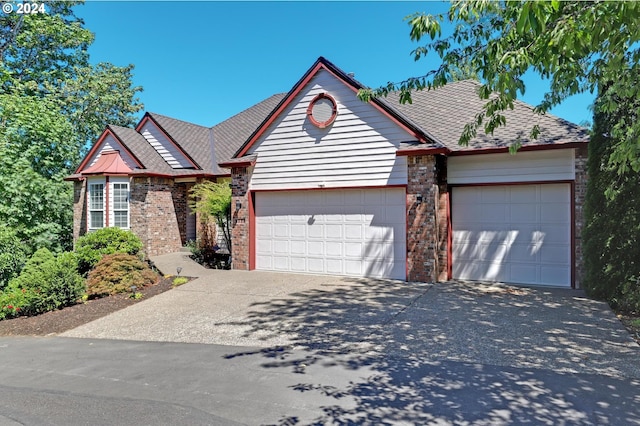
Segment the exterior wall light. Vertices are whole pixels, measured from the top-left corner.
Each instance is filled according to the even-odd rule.
[[[237,213],[242,207],[242,202],[240,200],[236,200],[235,205],[235,209]]]
[[[418,205],[422,204],[423,200],[423,196],[422,194],[418,194],[416,195],[416,199],[417,205]]]

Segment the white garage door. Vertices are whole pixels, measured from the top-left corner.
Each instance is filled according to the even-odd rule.
[[[406,197],[404,188],[387,189],[257,192],[255,200],[256,246],[256,269],[306,273],[406,279],[406,228],[405,211]]]
[[[452,189],[453,265],[453,277],[459,279],[494,281],[540,285],[571,286],[571,208],[569,184],[544,184],[540,185],[522,185],[467,187],[457,187]]]

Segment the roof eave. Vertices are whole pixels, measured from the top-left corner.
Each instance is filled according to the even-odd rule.
[[[403,149],[396,150],[396,156],[405,156],[426,155],[433,155],[442,154],[447,155],[451,152],[448,148],[444,147],[431,147],[429,148]]]
[[[575,141],[563,143],[547,144],[539,144],[522,146],[518,150],[518,152],[523,151],[539,151],[544,150],[567,149],[585,148],[588,144],[588,140],[583,141]],[[451,150],[448,156],[479,155],[497,153],[508,153],[510,149],[507,145],[500,147],[495,147],[473,148],[466,149],[455,151],[457,150]]]

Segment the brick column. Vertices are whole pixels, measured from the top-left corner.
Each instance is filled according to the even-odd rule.
[[[584,220],[584,206],[587,187],[587,155],[588,151],[586,147],[575,150],[575,165],[574,202],[574,246],[575,250],[574,254],[575,270],[575,284],[576,288],[582,288],[582,282],[584,278],[584,266],[583,251],[582,236]]]
[[[232,226],[231,230],[232,240],[231,257],[232,255],[232,268],[240,270],[249,270],[249,194],[248,187],[250,174],[247,167],[235,167],[231,169],[231,175],[232,181],[231,185],[232,191]],[[241,208],[236,210],[237,201],[241,203]]]
[[[74,243],[81,236],[87,233],[87,214],[86,191],[86,181],[85,179],[73,182],[74,187],[73,222],[73,239]]]
[[[438,273],[441,269],[438,250],[438,228],[437,217],[440,204],[440,196],[436,180],[436,165],[434,156],[408,156],[407,212],[407,281],[432,282],[438,280]],[[422,195],[422,203],[418,202],[418,195]]]

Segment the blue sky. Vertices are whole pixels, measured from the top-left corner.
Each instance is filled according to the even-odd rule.
[[[90,50],[92,62],[110,62],[116,65],[135,64],[134,83],[145,88],[139,97],[145,105],[145,110],[208,126],[214,125],[275,93],[287,92],[319,56],[323,56],[345,71],[354,73],[363,84],[373,87],[427,73],[434,65],[428,59],[415,62],[410,53],[417,45],[409,40],[409,26],[403,18],[415,12],[439,13],[448,9],[448,2],[383,2],[379,1],[341,2],[279,2],[137,1],[90,1],[76,8],[76,14],[84,20],[87,28],[95,34],[95,41]],[[594,98],[590,95],[580,95],[569,100],[551,112],[574,123],[592,120],[588,107]],[[540,101],[546,85],[533,75],[527,82],[527,91],[523,100],[534,105]]]

